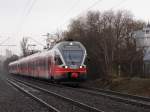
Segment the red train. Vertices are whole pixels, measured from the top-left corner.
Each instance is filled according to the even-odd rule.
[[[42,78],[55,81],[64,82],[80,82],[86,80],[87,74],[87,69],[85,63],[86,57],[87,55],[85,47],[79,42],[73,41],[64,41],[66,42],[61,42],[55,45],[52,49],[43,51],[26,57],[20,59],[9,64],[9,72],[13,74],[23,75],[28,76],[40,78]]]

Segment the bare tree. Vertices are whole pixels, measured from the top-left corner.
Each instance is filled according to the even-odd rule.
[[[97,78],[97,77],[101,77],[107,80],[109,80],[115,74],[121,75],[120,71],[125,72],[132,71],[133,74],[134,68],[141,64],[137,62],[141,62],[142,58],[140,57],[142,56],[141,51],[136,51],[136,47],[134,39],[130,34],[133,31],[142,28],[143,24],[143,22],[139,21],[133,19],[132,14],[129,13],[131,12],[126,11],[122,11],[114,12],[111,10],[103,13],[97,12],[91,12],[91,11],[87,13],[86,17],[80,17],[75,20],[72,21],[68,28],[68,30],[64,32],[64,39],[66,40],[71,39],[76,40],[82,42],[85,46],[87,50],[88,56],[93,60],[88,63],[89,67],[89,76]],[[132,62],[132,67],[131,66],[130,68],[131,64],[130,62]],[[140,56],[135,56],[138,55]]]
[[[56,38],[56,43],[57,43],[63,40],[63,34],[64,36],[63,32],[58,30],[55,34]]]
[[[28,38],[24,37],[23,38],[21,42],[20,42],[22,53],[23,57],[27,56],[27,48]]]
[[[8,63],[15,61],[19,59],[19,56],[14,54],[15,55],[13,55],[5,60],[3,63],[3,71],[4,73],[8,73],[9,69],[8,65],[10,64]]]

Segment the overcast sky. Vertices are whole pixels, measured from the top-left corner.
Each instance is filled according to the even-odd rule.
[[[16,47],[0,47],[0,53],[2,54],[4,53],[4,49],[7,48],[12,50],[16,53],[20,53],[20,48],[19,43],[23,36],[29,36],[35,39],[41,43],[45,44],[45,37],[41,36],[42,35],[47,33],[47,32],[51,33],[55,33],[58,30],[65,29],[70,20],[75,17],[82,14],[88,10],[86,9],[92,10],[96,10],[103,11],[111,9],[115,10],[124,9],[128,10],[132,12],[135,18],[140,19],[141,19],[147,22],[150,21],[150,1],[148,0],[0,0],[0,44],[14,44],[18,46]],[[34,40],[29,40],[33,43],[38,44],[32,41]]]

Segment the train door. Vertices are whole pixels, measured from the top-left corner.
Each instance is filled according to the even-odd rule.
[[[36,73],[35,72],[36,77],[39,77],[38,66],[38,60],[36,58],[35,63],[35,71]]]
[[[49,78],[53,78],[52,63],[52,58],[50,57],[48,57],[48,70]]]
[[[40,69],[39,64],[40,66],[39,59],[36,60],[36,64],[37,76],[39,79],[40,75],[39,77],[40,72]]]
[[[41,65],[41,61],[42,61],[40,57],[38,60],[38,70],[39,74],[38,74],[40,78],[41,76],[41,72],[42,70]]]
[[[37,60],[34,60],[34,77],[38,77],[37,66]]]

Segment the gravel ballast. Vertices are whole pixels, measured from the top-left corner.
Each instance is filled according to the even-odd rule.
[[[38,90],[29,86],[27,86],[21,83],[15,82],[18,86],[25,90],[29,92],[33,95],[39,98],[52,106],[56,108],[62,112],[89,112],[87,109],[83,109],[79,107],[72,104],[71,103],[61,99],[62,98],[57,97],[47,93],[40,90]]]
[[[40,104],[34,100],[27,96],[23,93],[21,92],[17,89],[12,86],[8,83],[7,84],[6,78],[3,78],[2,75],[4,74],[0,74],[0,112],[51,112],[45,107],[44,107]]]
[[[38,82],[32,80],[28,80],[30,82],[35,84],[36,85],[44,88],[57,93],[65,96],[76,100],[95,107],[105,111],[108,112],[150,112],[150,109],[146,109],[143,107],[136,106],[129,104],[124,103],[122,102],[118,102],[114,100],[112,100],[106,97],[101,96],[100,98],[100,96],[96,96],[83,92],[78,91],[78,88],[74,89],[71,89],[63,87],[64,88],[53,86],[42,84],[41,84]],[[22,80],[26,80],[27,81],[26,79],[23,78]]]

